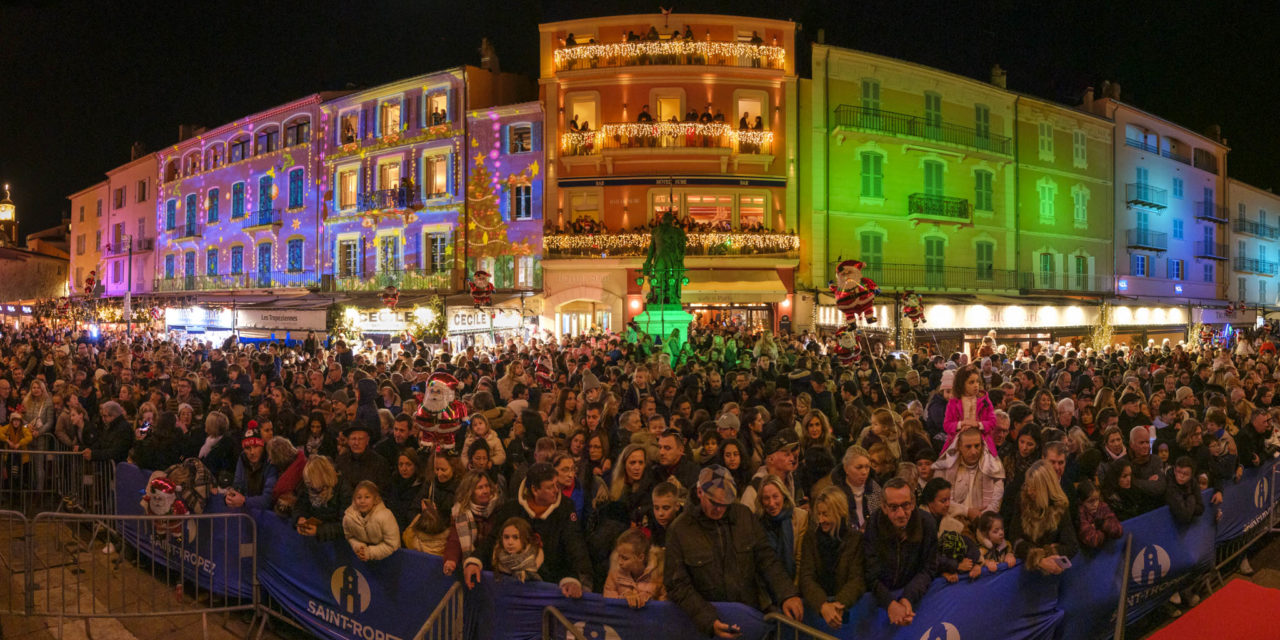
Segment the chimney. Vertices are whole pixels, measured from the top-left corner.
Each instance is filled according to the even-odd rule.
[[[1206,130],[1206,136],[1216,141],[1220,142],[1222,141],[1221,126],[1217,124],[1212,124]]]
[[[819,45],[825,44],[825,28],[819,28],[817,32],[817,38],[816,40]]]
[[[500,72],[499,60],[496,51],[491,42],[487,37],[483,37],[480,48],[481,60],[481,68],[496,74]]]
[[[202,126],[191,124],[180,124],[178,140],[183,141],[196,136],[204,132],[206,129]]]
[[[1085,89],[1085,90],[1081,105],[1084,111],[1092,112],[1094,100],[1094,87],[1090,86]]]
[[[1119,101],[1121,97],[1121,87],[1120,83],[1116,82],[1111,82],[1110,90],[1107,96],[1104,96]]]
[[[145,144],[140,141],[136,141],[131,145],[130,156],[131,161],[139,159],[146,154]]]
[[[1000,88],[1007,88],[1007,73],[997,64],[991,68],[991,78],[990,83]]]

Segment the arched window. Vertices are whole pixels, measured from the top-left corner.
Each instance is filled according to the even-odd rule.
[[[310,136],[310,122],[309,117],[300,117],[292,119],[286,124],[284,146],[289,147],[309,142]]]

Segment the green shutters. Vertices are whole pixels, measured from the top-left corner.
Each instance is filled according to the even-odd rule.
[[[872,152],[862,152],[861,157],[861,175],[862,185],[861,192],[863,197],[883,198],[883,155]]]

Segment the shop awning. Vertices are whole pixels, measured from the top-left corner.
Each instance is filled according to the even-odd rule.
[[[752,270],[691,270],[686,273],[690,281],[682,290],[682,301],[686,303],[777,303],[785,299],[788,291],[775,270],[768,269]]]

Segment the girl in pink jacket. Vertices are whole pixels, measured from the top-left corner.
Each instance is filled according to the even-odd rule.
[[[952,397],[948,402],[945,411],[943,425],[947,438],[941,451],[946,451],[959,432],[970,427],[980,428],[985,443],[993,456],[999,456],[992,436],[996,425],[996,418],[993,405],[988,396],[982,389],[982,378],[977,369],[971,366],[965,366],[957,371],[954,379]]]
[[[641,608],[650,600],[665,601],[665,589],[663,583],[663,573],[662,550],[652,546],[647,536],[639,528],[631,528],[621,534],[616,543],[608,575],[602,593],[605,598],[625,598],[632,608]]]

